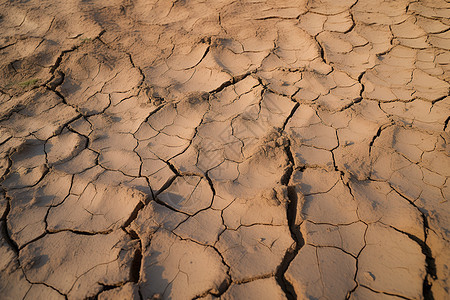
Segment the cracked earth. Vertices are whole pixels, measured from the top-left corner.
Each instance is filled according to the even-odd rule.
[[[450,2],[443,0],[326,0],[204,1],[200,0],[16,1],[2,0],[0,6],[0,299],[379,299],[449,299],[450,277],[450,130],[448,126],[450,111]]]

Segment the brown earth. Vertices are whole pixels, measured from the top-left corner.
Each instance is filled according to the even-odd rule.
[[[450,2],[443,0],[250,0],[159,0],[72,0],[62,1],[36,0],[0,1],[0,299],[215,299],[450,299],[450,273],[450,130],[448,126],[450,111]]]

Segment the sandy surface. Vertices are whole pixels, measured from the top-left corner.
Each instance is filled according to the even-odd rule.
[[[449,299],[450,279],[450,129],[448,125],[450,110],[450,4],[444,0],[251,0],[196,0],[0,1],[0,299],[214,299]]]

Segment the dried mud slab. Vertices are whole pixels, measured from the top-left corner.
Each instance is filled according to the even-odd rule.
[[[450,4],[443,0],[373,0],[157,1],[135,0],[91,1],[0,1],[0,259],[0,299],[448,299],[450,292],[450,156],[450,96]]]

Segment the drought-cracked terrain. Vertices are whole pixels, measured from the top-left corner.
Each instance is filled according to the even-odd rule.
[[[360,299],[450,299],[450,129],[448,125],[450,112],[450,2],[443,0],[115,0],[20,1],[0,0],[0,299]]]

